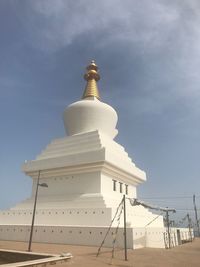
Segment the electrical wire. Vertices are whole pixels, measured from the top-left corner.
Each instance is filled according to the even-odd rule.
[[[142,199],[187,199],[185,198],[189,199],[192,199],[192,196],[167,196],[163,197],[142,197]],[[196,196],[196,198],[200,198],[200,196]]]

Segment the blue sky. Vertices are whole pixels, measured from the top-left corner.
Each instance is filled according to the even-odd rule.
[[[192,198],[169,199],[169,197],[200,195],[200,166],[199,162],[200,146],[200,78],[199,74],[200,64],[200,2],[193,0],[139,0],[104,0],[100,1],[84,0],[19,0],[0,0],[0,90],[1,94],[0,103],[1,132],[0,145],[1,149],[0,158],[0,209],[8,208],[30,195],[32,181],[21,172],[21,164],[26,160],[34,159],[51,140],[65,135],[62,119],[64,108],[81,97],[85,84],[83,77],[85,67],[91,59],[95,59],[100,69],[101,79],[99,83],[100,93],[103,101],[110,104],[117,110],[119,118],[118,125],[119,134],[116,140],[126,148],[136,165],[145,170],[149,181],[139,187],[139,198],[168,197],[164,199],[153,199],[148,201],[177,208],[192,208]],[[200,206],[199,197],[196,204]]]

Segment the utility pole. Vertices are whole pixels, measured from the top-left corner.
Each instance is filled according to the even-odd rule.
[[[196,225],[197,227],[198,237],[200,237],[200,229],[198,217],[196,203],[196,197],[194,193],[193,198],[193,202],[195,214]]]
[[[189,215],[189,213],[187,213],[188,224],[190,239],[192,243],[193,237],[192,239],[191,225],[191,219]]]
[[[166,216],[167,228],[168,238],[169,250],[171,248],[171,244],[170,229],[169,214],[168,208],[166,211]]]
[[[128,261],[127,254],[127,240],[126,225],[126,197],[124,194],[123,198],[123,202],[124,208],[123,206],[124,212],[124,243],[125,257],[125,261]]]

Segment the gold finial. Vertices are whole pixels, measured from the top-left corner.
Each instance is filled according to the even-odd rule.
[[[97,82],[100,78],[100,76],[98,72],[98,66],[96,65],[94,60],[92,60],[90,64],[86,67],[87,71],[85,75],[84,74],[84,78],[87,82],[87,84],[84,92],[82,98],[83,99],[90,97],[95,97],[99,99],[100,99],[99,90],[98,92]]]

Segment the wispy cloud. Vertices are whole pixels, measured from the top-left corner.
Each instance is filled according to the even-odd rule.
[[[75,1],[55,0],[37,0],[31,2],[26,19],[28,25],[33,27],[32,35],[36,37],[35,41],[41,41],[45,43],[48,48],[54,50],[70,44],[78,37],[91,32],[94,35],[102,34],[104,38],[98,39],[98,45],[105,45],[111,42],[118,41],[133,42],[145,45],[150,45],[150,49],[164,44],[175,29],[180,18],[181,9],[177,6],[167,4],[167,1],[163,1],[141,0],[142,1],[128,0],[123,1],[117,0],[112,0],[95,2],[90,0],[79,0]]]
[[[173,101],[178,96],[187,98],[190,103],[195,99],[195,103],[199,104],[200,90],[199,86],[200,82],[199,72],[200,66],[200,2],[196,0],[185,1],[187,0],[164,1],[158,0],[104,0],[100,1],[84,0],[67,0],[37,0],[33,1],[28,1],[24,18],[31,42],[37,48],[51,53],[68,46],[75,44],[79,37],[87,36],[87,43],[93,42],[96,48],[102,50],[112,46],[119,47],[124,43],[128,49],[130,57],[136,54],[145,60],[144,64],[148,64],[152,77],[145,82],[141,80],[141,85],[146,89],[145,95],[138,96],[137,103],[146,107],[142,111],[156,110],[160,110],[171,101]],[[163,91],[163,87],[165,83],[165,87]]]

